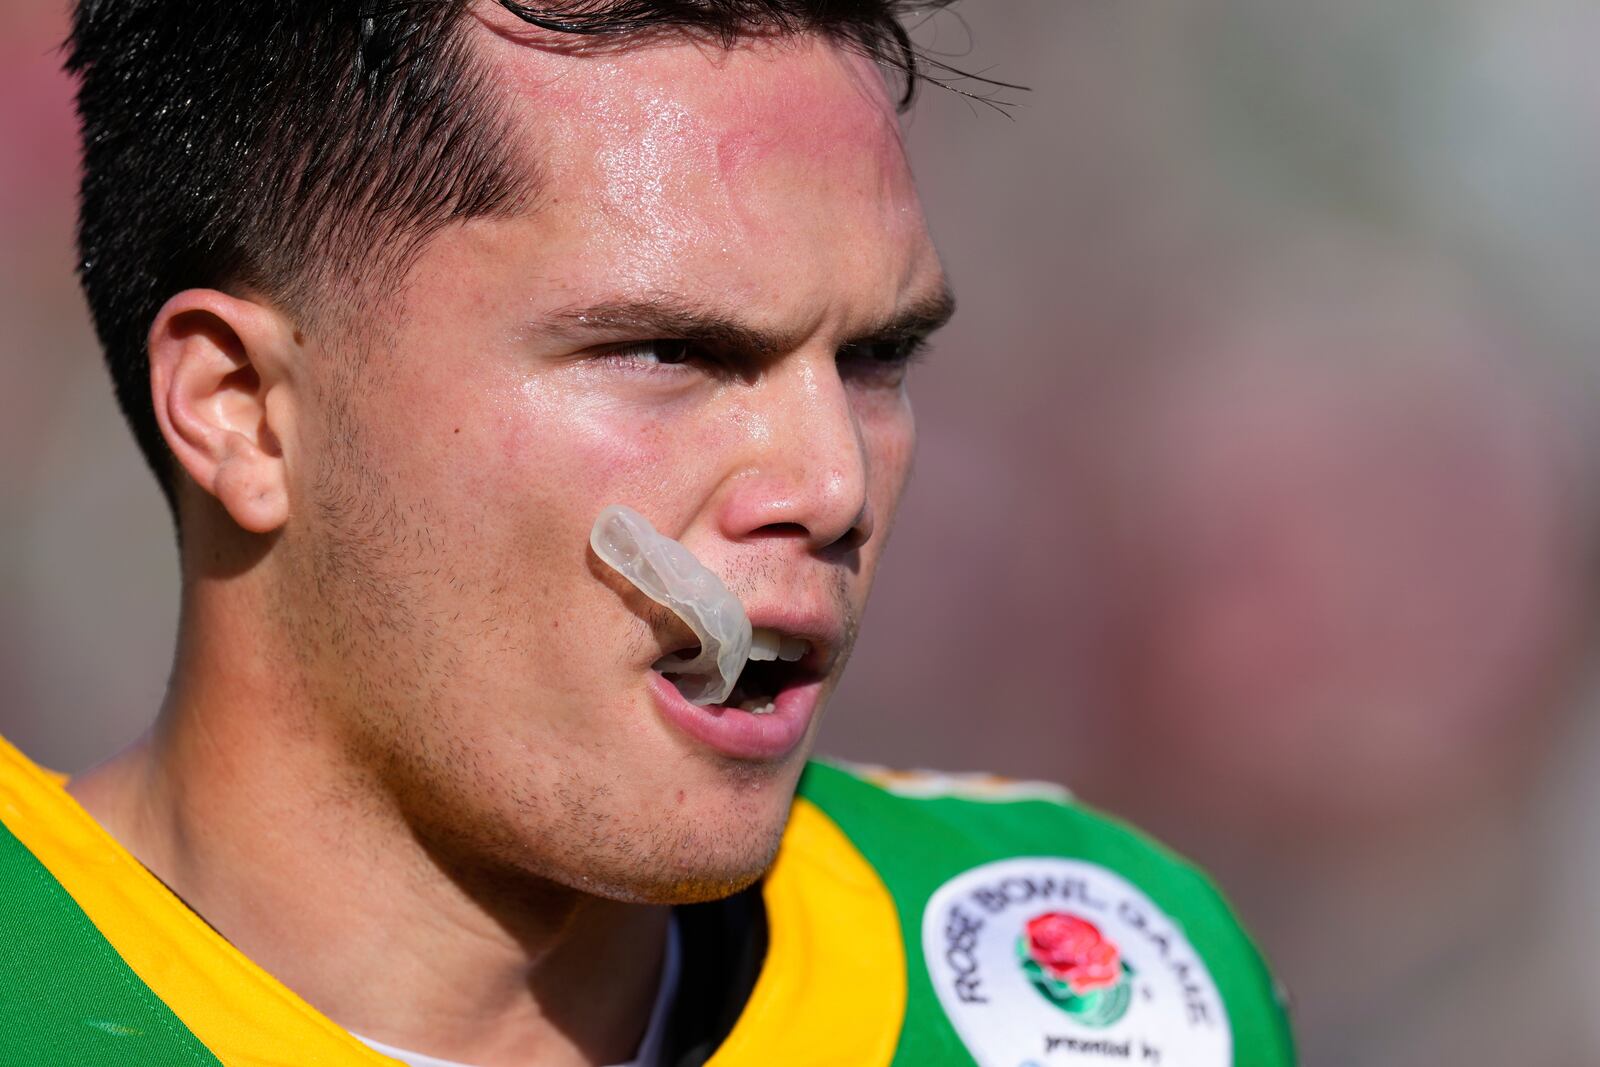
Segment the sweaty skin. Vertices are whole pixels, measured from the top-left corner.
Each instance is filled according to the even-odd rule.
[[[640,514],[622,505],[611,505],[601,512],[590,534],[590,544],[599,557],[647,596],[676,613],[700,637],[700,654],[686,661],[667,656],[657,665],[681,677],[676,684],[685,697],[697,705],[722,704],[731,694],[748,657],[752,640],[752,627],[739,600],[712,571],[703,566],[683,545],[661,534]]]
[[[946,287],[902,150],[890,93],[870,62],[822,37],[759,37],[725,50],[669,37],[640,48],[541,48],[500,5],[483,3],[469,43],[506,109],[507,144],[538,179],[539,201],[518,215],[456,223],[433,234],[383,303],[347,307],[373,333],[357,360],[348,342],[277,307],[207,290],[174,295],[149,344],[165,433],[184,471],[184,594],[179,645],[160,725],[138,746],[72,784],[87,808],[233,945],[336,1024],[392,1046],[482,1067],[593,1067],[634,1057],[656,993],[670,905],[724,896],[752,883],[771,864],[826,705],[842,674],[911,462],[915,433],[903,362],[879,338],[927,332]],[[759,716],[689,707],[656,666],[688,640],[682,623],[632,611],[587,542],[598,513],[616,501],[636,507],[735,590],[752,626],[811,644],[785,708]],[[701,734],[761,748],[762,757],[731,756]]]

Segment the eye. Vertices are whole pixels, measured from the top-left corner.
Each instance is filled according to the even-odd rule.
[[[691,362],[705,355],[694,342],[688,340],[662,338],[610,346],[603,354],[605,358],[626,362],[640,363],[650,365],[677,365]]]
[[[872,384],[897,386],[904,380],[909,366],[920,358],[926,347],[926,339],[921,337],[906,337],[847,343],[839,348],[836,359],[842,375]]]

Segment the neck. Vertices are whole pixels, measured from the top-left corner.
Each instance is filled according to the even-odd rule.
[[[163,714],[148,737],[68,785],[81,804],[222,936],[331,1019],[363,1036],[444,1059],[493,1067],[533,1064],[584,1067],[630,1059],[645,1028],[658,984],[668,914],[666,909],[599,899],[499,866],[482,864],[435,849],[406,820],[402,806],[341,752],[332,731],[321,729],[305,683],[271,647],[230,632],[230,620],[252,617],[224,604],[186,600],[177,663]]]

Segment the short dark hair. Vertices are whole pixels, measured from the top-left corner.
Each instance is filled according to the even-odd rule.
[[[79,271],[120,405],[171,506],[177,501],[170,455],[155,419],[148,382],[147,332],[164,300],[187,287],[245,287],[312,315],[321,296],[382,265],[399,272],[426,239],[448,223],[515,212],[533,196],[528,168],[508,156],[502,118],[460,31],[465,0],[76,0],[67,65],[80,79],[78,102],[84,149],[79,235]],[[918,57],[899,18],[912,11],[943,6],[947,0],[584,0],[562,4],[497,0],[508,11],[545,30],[616,37],[671,29],[706,33],[726,44],[752,33],[823,33],[904,74],[906,106],[918,78]]]

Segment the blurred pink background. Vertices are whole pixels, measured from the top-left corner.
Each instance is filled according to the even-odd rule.
[[[918,29],[920,40],[969,67],[1032,86],[1010,117],[929,88],[908,128],[928,209],[963,308],[914,384],[923,444],[859,651],[825,730],[823,750],[853,759],[1051,779],[1147,828],[1209,868],[1234,898],[1291,990],[1308,1067],[1600,1064],[1600,1017],[1582,996],[1600,935],[1586,898],[1600,866],[1600,725],[1593,715],[1600,313],[1600,66],[1600,12],[1576,0],[1348,0],[1344,2],[973,0]],[[41,761],[72,771],[108,754],[146,726],[161,696],[175,622],[177,573],[166,512],[115,411],[71,270],[76,151],[68,81],[57,71],[66,15],[60,0],[9,0],[0,11],[0,314],[8,340],[0,359],[0,731]]]

